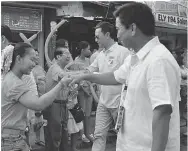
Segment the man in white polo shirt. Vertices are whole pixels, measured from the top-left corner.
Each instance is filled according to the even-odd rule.
[[[127,82],[128,84],[127,91],[123,102],[124,112],[124,116],[120,131],[119,130],[116,147],[116,151],[180,151],[180,119],[179,115],[180,83],[180,73],[179,66],[170,52],[163,44],[161,44],[158,38],[154,36],[155,32],[155,21],[151,9],[143,3],[131,2],[121,7],[114,13],[116,18],[116,27],[118,31],[117,37],[128,49],[133,49],[135,53],[127,57],[123,65],[119,69],[114,72],[97,75],[92,74],[79,77],[70,84],[76,83],[80,80],[88,80],[99,84],[108,85],[114,85]]]
[[[101,22],[96,26],[95,31],[95,40],[98,44],[100,48],[104,48],[99,54],[94,61],[89,67],[88,70],[91,72],[97,72],[101,73],[108,72],[112,72],[118,69],[123,63],[125,58],[129,55],[129,50],[124,47],[119,45],[114,41],[115,33],[115,27],[111,24],[107,22]],[[103,151],[105,150],[107,133],[109,129],[111,124],[114,123],[117,116],[117,110],[119,105],[120,97],[120,93],[122,88],[121,84],[117,86],[101,86],[101,93],[96,113],[96,122],[94,136],[94,141],[92,149],[92,151]]]

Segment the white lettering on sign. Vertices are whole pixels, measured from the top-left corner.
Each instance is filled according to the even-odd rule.
[[[165,23],[178,26],[187,27],[187,18],[176,16],[159,13],[156,13],[155,17],[156,15],[156,21],[158,22]]]

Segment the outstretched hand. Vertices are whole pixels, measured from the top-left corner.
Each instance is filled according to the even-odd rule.
[[[71,76],[72,81],[69,83],[70,88],[71,87],[75,85],[75,84],[79,84],[81,80],[80,76]]]
[[[64,76],[61,80],[60,82],[61,82],[62,87],[68,87],[70,83],[71,83],[73,79],[68,76]]]

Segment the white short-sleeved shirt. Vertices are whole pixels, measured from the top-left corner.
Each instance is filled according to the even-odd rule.
[[[100,72],[98,73],[112,72],[118,69],[123,63],[125,59],[129,54],[129,50],[126,48],[122,46],[118,45],[118,43],[113,44],[108,50],[105,50],[101,51],[94,61],[89,67],[88,70],[91,72]],[[115,86],[101,86],[101,93],[100,97],[99,102],[106,106],[108,108],[117,108],[119,104],[122,85],[119,85]]]
[[[99,54],[101,52],[97,51],[93,53],[90,58],[90,64],[93,63],[96,58]]]
[[[118,135],[116,148],[116,151],[151,151],[152,139],[152,116],[154,108],[160,105],[168,104],[172,105],[173,111],[171,115],[169,131],[169,136],[167,144],[165,151],[180,151],[180,133],[179,104],[180,80],[180,71],[177,63],[172,55],[168,49],[159,42],[158,37],[155,37],[150,41],[137,53],[138,61],[136,65],[130,68],[130,64],[131,56],[127,57],[124,63],[118,70],[114,72],[115,79],[120,83],[124,83],[127,78],[128,82],[128,87],[125,99],[124,101],[125,113],[123,125]]]

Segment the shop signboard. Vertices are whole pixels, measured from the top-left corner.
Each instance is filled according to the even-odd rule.
[[[180,4],[176,2],[178,1],[173,2],[157,1],[153,2],[155,1],[144,1],[144,3],[148,5],[152,10],[153,12],[157,13],[161,13],[171,15],[185,17],[187,17],[187,9],[186,5]]]
[[[156,1],[155,4],[155,12],[158,12],[170,15],[173,15],[178,16],[178,4],[176,3],[170,2],[160,1]]]
[[[6,25],[10,27],[10,29],[14,30],[18,30],[35,31],[42,31],[42,14],[39,10],[26,8],[8,7],[4,7],[3,5],[2,9],[1,18],[1,23]]]
[[[152,10],[153,13],[155,17],[156,25],[159,26],[168,28],[172,28],[184,30],[187,30],[187,7],[182,4],[180,4],[176,1],[164,2],[166,1],[144,1],[143,3],[147,4]]]
[[[182,27],[188,28],[187,27],[187,18],[177,16],[164,14],[160,13],[155,13],[155,18],[156,22],[162,23],[166,24],[171,25]]]

